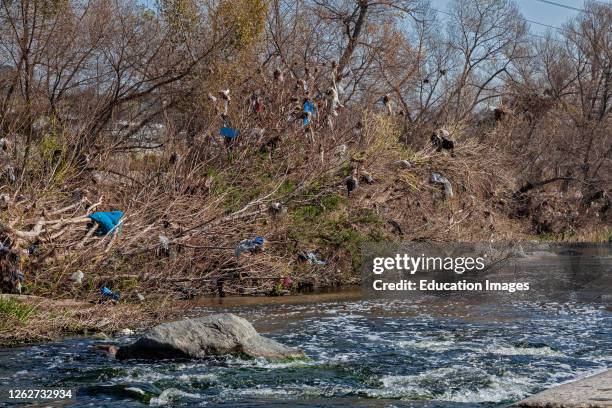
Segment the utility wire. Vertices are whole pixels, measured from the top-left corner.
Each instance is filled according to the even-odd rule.
[[[592,14],[597,15],[595,14],[598,14],[593,11],[567,5],[559,3],[549,0],[536,0],[536,1],[563,8],[575,11]],[[594,2],[604,5],[608,6],[612,6],[612,3],[608,2],[594,0],[596,1]]]
[[[550,25],[536,21],[535,20],[525,19],[525,21],[527,21],[531,23],[543,26],[561,31],[564,31],[564,29],[556,26]],[[452,14],[435,8],[431,8],[431,10],[450,16],[452,16]]]
[[[558,30],[564,32],[562,31],[566,31],[563,28],[547,24],[536,21],[535,20],[525,19],[528,22],[542,26]]]
[[[526,21],[542,25],[562,31],[564,30],[562,28],[546,25],[544,23],[540,23],[536,21],[528,20],[526,20]],[[541,38],[543,39],[547,39],[547,37],[540,34],[529,32],[525,35]],[[452,16],[452,14],[445,11],[434,8],[431,8],[433,11],[444,14],[448,16]],[[553,38],[550,39],[554,41],[560,42],[560,40]]]
[[[587,11],[581,8],[579,8],[548,0],[535,0],[542,3],[544,3],[549,4],[555,6],[560,7],[571,10],[582,12],[587,12]]]
[[[568,30],[564,28],[544,23],[538,21],[525,18],[525,21],[534,24],[553,29],[563,33],[570,32],[574,34],[583,35],[572,30]],[[452,17],[452,14],[448,12],[434,8],[431,8],[433,11],[447,15]],[[526,33],[529,35],[538,37],[545,38],[544,36],[533,33]],[[544,2],[551,3],[547,0],[536,0]],[[589,12],[587,10],[577,9],[576,10],[580,11]],[[609,4],[608,2],[604,4]]]

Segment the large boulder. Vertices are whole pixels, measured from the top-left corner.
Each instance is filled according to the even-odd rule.
[[[262,357],[273,360],[305,357],[304,351],[286,346],[274,340],[266,338],[260,335],[247,320],[230,313],[224,313],[158,325],[147,332],[134,343],[120,348],[115,356],[119,359],[156,359],[179,358],[202,358],[215,355],[234,354],[242,354],[252,357]]]

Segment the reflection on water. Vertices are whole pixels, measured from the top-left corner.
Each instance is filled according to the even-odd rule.
[[[0,382],[24,386],[68,387],[78,390],[77,406],[140,406],[151,405],[225,407],[378,407],[503,406],[551,385],[596,372],[612,365],[611,314],[600,304],[512,302],[474,304],[459,298],[415,301],[360,299],[358,291],[287,299],[224,299],[221,306],[209,300],[190,304],[190,316],[230,310],[252,321],[257,329],[284,343],[304,349],[312,359],[308,361],[271,363],[260,359],[219,358],[215,360],[147,363],[118,362],[93,353],[88,348],[97,341],[78,339],[0,352]]]

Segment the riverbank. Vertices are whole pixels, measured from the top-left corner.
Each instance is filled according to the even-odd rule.
[[[301,132],[287,131],[287,140],[279,145],[274,158],[247,144],[235,150],[237,161],[220,150],[200,165],[187,160],[190,150],[143,152],[113,155],[113,171],[129,177],[95,173],[97,182],[81,177],[43,189],[26,183],[20,190],[6,190],[10,199],[0,217],[5,236],[0,238],[11,250],[0,273],[9,286],[0,290],[55,299],[69,298],[97,302],[102,288],[121,293],[121,300],[136,301],[141,297],[171,296],[175,299],[220,295],[228,296],[275,295],[359,283],[362,246],[369,243],[433,242],[499,242],[520,241],[557,242],[609,242],[611,235],[608,195],[586,200],[578,191],[557,192],[552,184],[520,192],[525,179],[515,168],[515,154],[497,150],[496,146],[480,142],[467,131],[452,155],[432,151],[430,146],[404,144],[400,139],[404,130],[392,118],[367,112],[358,115],[366,126],[361,143],[355,143],[350,121],[343,121],[335,136],[326,137],[315,161],[311,150],[294,142],[302,138]],[[91,221],[93,214],[114,214],[121,213],[120,227],[109,234]],[[348,193],[345,180],[353,170],[360,170],[358,188]],[[431,181],[433,175],[442,175],[452,184],[453,194],[448,196],[440,183]],[[170,155],[185,158],[174,163]],[[254,245],[244,250],[245,242]]]
[[[191,310],[198,310],[202,308],[210,308],[288,304],[307,304],[320,302],[357,300],[363,296],[358,287],[349,287],[341,292],[335,291],[321,292],[309,294],[285,296],[250,296],[221,298],[217,297],[204,297],[187,300],[176,300],[169,297],[152,299],[136,303],[108,302],[104,303],[84,302],[69,299],[59,300],[46,299],[38,296],[0,294],[0,347],[12,347],[34,343],[46,342],[72,336],[87,336],[99,338],[109,338],[119,333],[124,329],[135,331],[142,331],[156,324],[183,317],[189,314]]]
[[[178,316],[179,312],[171,303],[165,301],[145,302],[136,304],[118,303],[120,304],[83,302],[68,299],[64,300],[53,300],[35,296],[15,295],[2,294],[0,298],[0,347],[13,347],[31,343],[36,343],[52,341],[71,336],[93,336],[99,338],[109,338],[123,329],[141,330],[167,319]]]

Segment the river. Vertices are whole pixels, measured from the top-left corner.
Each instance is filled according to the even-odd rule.
[[[189,305],[186,315],[193,316],[222,311],[237,313],[251,321],[260,332],[286,344],[304,349],[312,360],[279,363],[235,358],[219,358],[206,361],[142,362],[121,362],[93,352],[91,346],[109,341],[79,338],[0,351],[0,383],[17,388],[65,388],[75,390],[75,399],[65,406],[124,407],[158,406],[257,407],[501,407],[556,384],[597,372],[612,366],[612,329],[610,312],[602,303],[554,302],[476,302],[459,299],[409,300],[363,298],[357,290],[341,293],[279,298],[247,298],[198,301]],[[125,336],[114,341],[119,344],[134,340]]]

